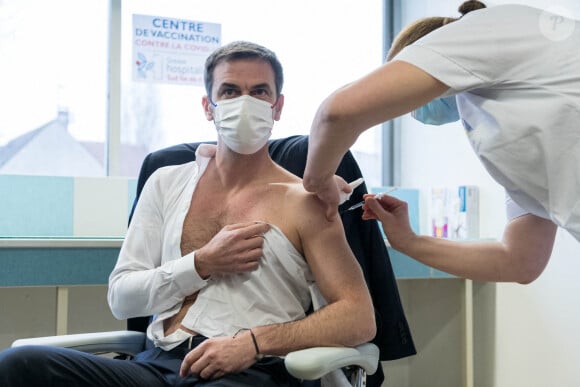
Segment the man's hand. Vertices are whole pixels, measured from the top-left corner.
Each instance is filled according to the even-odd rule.
[[[387,238],[392,247],[400,251],[404,251],[404,246],[408,244],[416,236],[410,225],[409,219],[408,206],[406,202],[385,194],[378,200],[374,194],[366,194],[364,197],[365,203],[363,206],[363,212],[362,217],[364,220],[375,219],[381,221],[384,230]]]
[[[206,340],[187,354],[182,362],[180,370],[180,376],[185,377],[191,373],[199,376],[204,379],[215,379],[223,376],[227,374],[239,372],[248,368],[254,364],[256,360],[255,348],[249,331],[245,331],[233,337],[219,337]]]
[[[259,265],[262,256],[263,234],[269,230],[270,225],[262,222],[248,222],[246,223],[239,223],[225,226],[205,245],[196,251],[195,256],[196,270],[202,278],[206,278],[212,275],[219,274],[231,274],[256,270]]]

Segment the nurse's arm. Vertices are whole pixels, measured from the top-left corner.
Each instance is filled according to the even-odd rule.
[[[475,280],[494,282],[515,282],[525,284],[529,284],[539,277],[545,268],[549,260],[555,238],[557,226],[549,220],[528,214],[511,221],[507,224],[501,242],[458,242],[424,236],[418,236],[418,242],[411,249],[410,254],[421,262],[458,276]]]
[[[538,278],[548,263],[554,243],[557,226],[549,220],[528,214],[515,218],[507,224],[501,241],[493,242],[462,242],[415,234],[410,227],[406,203],[387,195],[381,199],[382,206],[375,198],[367,197],[365,202],[366,214],[362,216],[367,219],[375,218],[381,221],[389,242],[393,248],[429,266],[459,277],[488,282],[515,282],[527,284]]]
[[[542,218],[531,214],[526,214],[510,221],[507,225],[504,231],[502,242],[507,250],[508,255],[517,267],[507,268],[503,268],[514,278],[514,282],[524,283],[525,284],[530,283],[539,277],[547,265],[551,255],[557,230],[557,226],[551,220]]]
[[[449,87],[415,66],[400,60],[387,63],[364,77],[337,90],[325,99],[319,107],[312,124],[309,140],[308,158],[303,181],[305,188],[315,193],[321,183],[327,183],[334,174],[343,156],[362,132],[374,126],[409,112],[444,93]]]

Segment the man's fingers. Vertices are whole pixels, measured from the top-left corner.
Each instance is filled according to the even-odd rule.
[[[191,371],[191,369],[194,363],[199,360],[202,353],[204,353],[200,350],[201,345],[195,349],[189,352],[184,358],[181,364],[180,371],[180,376],[182,377],[186,377]]]
[[[236,224],[230,226],[239,226],[230,230],[237,232],[241,240],[242,239],[248,239],[252,238],[256,236],[261,236],[265,233],[270,229],[270,224],[263,222],[248,222],[250,223]]]
[[[238,255],[239,259],[237,261],[243,264],[251,264],[249,265],[256,264],[256,265],[259,263],[263,256],[263,251],[261,247],[257,248],[240,252]]]
[[[247,238],[243,237],[242,236],[236,245],[235,251],[241,252],[244,251],[257,249],[261,249],[263,245],[264,239],[261,235],[253,235]]]
[[[215,379],[219,376],[216,375],[219,373],[219,369],[215,368],[211,363],[204,368],[199,372],[199,376],[203,379],[209,380],[211,379]]]
[[[246,228],[251,226],[260,225],[268,225],[267,223],[260,221],[249,221],[247,222],[233,223],[226,226],[223,228],[230,230],[234,230]]]

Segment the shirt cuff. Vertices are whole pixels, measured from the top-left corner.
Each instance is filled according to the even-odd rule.
[[[206,286],[208,281],[200,277],[195,268],[195,251],[190,253],[175,261],[175,265],[173,269],[176,277],[174,279],[178,287],[187,295],[199,290]]]

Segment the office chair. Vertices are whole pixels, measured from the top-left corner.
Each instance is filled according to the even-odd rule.
[[[351,386],[380,386],[384,378],[380,360],[392,360],[416,354],[410,331],[402,308],[396,283],[386,247],[377,221],[362,221],[360,210],[340,213],[348,242],[362,268],[375,308],[377,334],[373,341],[354,348],[311,348],[290,353],[285,358],[286,367],[293,376],[305,380],[314,380],[330,374],[337,375],[336,370],[347,366]],[[130,318],[127,323],[128,331],[81,334],[17,340],[12,346],[32,344],[63,346],[93,353],[111,352],[131,356],[143,350],[146,330],[150,317]],[[129,219],[132,215],[146,180],[157,169],[164,166],[182,164],[194,160],[197,147],[200,143],[177,145],[151,153],[144,159],[137,184],[137,193]],[[269,141],[269,150],[272,160],[301,178],[305,168],[308,143],[308,136],[299,135]],[[363,176],[351,152],[347,152],[337,170],[337,174],[349,182]],[[348,201],[341,206],[340,210],[360,201],[367,191],[365,183],[355,190]]]

